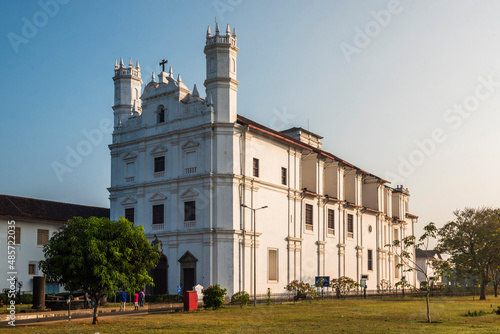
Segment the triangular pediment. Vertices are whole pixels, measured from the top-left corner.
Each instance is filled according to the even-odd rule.
[[[189,140],[181,147],[184,149],[194,148],[199,146],[200,144],[198,142],[194,142],[194,141]]]
[[[198,259],[192,255],[188,250],[178,261],[181,263],[189,263],[198,262]]]
[[[180,196],[182,198],[190,198],[195,197],[199,195],[199,193],[193,189],[189,189],[183,192]]]
[[[156,193],[149,198],[150,203],[151,202],[156,201],[164,201],[168,198],[162,194],[158,192]]]
[[[158,155],[164,153],[168,151],[167,148],[162,145],[157,145],[151,150],[150,154],[153,155]]]
[[[137,157],[137,155],[131,152],[128,152],[124,155],[123,155],[122,159],[126,161],[128,161],[135,160]]]
[[[136,204],[137,202],[138,201],[131,196],[129,196],[125,198],[121,203],[123,206]]]

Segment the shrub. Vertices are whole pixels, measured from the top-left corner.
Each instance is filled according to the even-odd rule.
[[[471,312],[469,309],[468,311],[465,315],[465,316],[472,317],[476,317],[486,315],[486,312],[484,310],[476,311]]]
[[[313,298],[318,295],[317,291],[315,290],[313,286],[308,283],[300,282],[297,280],[295,280],[291,282],[284,288],[287,290],[291,292],[295,292],[297,297],[302,298],[307,297],[308,295]]]
[[[495,313],[498,315],[500,315],[500,307],[499,305],[496,311],[495,309]]]
[[[333,279],[331,282],[331,286],[336,292],[338,298],[342,298],[345,299],[348,294],[351,290],[355,289],[360,286],[357,282],[350,278],[345,276],[343,276],[337,279]]]
[[[241,308],[242,307],[247,305],[249,301],[250,296],[249,295],[246,291],[241,291],[236,293],[231,297],[231,304],[239,304]]]
[[[162,303],[181,302],[183,301],[183,297],[182,295],[164,294],[153,294],[155,295],[146,294],[145,298],[145,302],[150,303]]]
[[[20,304],[32,304],[33,300],[33,295],[31,294],[21,294],[20,297]]]
[[[215,310],[222,308],[224,303],[224,298],[227,292],[227,289],[221,289],[218,283],[217,285],[210,286],[206,289],[203,290],[203,296],[204,308],[211,308]]]

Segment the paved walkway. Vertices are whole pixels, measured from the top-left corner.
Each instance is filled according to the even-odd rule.
[[[169,304],[158,304],[146,305],[138,310],[134,310],[133,304],[127,304],[125,312],[119,312],[119,307],[113,307],[105,308],[99,307],[98,311],[99,313],[99,317],[106,316],[118,316],[125,315],[129,316],[134,315],[145,315],[157,309],[174,311],[177,309],[183,310],[183,303],[175,303]],[[16,314],[16,324],[25,324],[41,322],[67,320],[68,318],[68,310],[58,310],[56,311],[45,311],[24,313],[20,312]],[[93,309],[80,309],[76,310],[71,310],[71,319],[92,318],[93,316]],[[7,322],[10,321],[9,315],[5,314],[0,314],[0,327],[8,326]]]

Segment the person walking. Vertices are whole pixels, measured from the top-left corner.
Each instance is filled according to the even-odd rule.
[[[85,292],[84,297],[84,309],[88,309],[89,307],[89,297],[87,292]]]
[[[125,309],[127,298],[127,293],[124,291],[123,290],[120,294],[120,307],[119,312],[125,311]]]
[[[138,302],[139,298],[139,294],[137,291],[134,296],[134,310],[138,310],[139,308],[139,304]]]
[[[141,291],[139,293],[139,301],[140,307],[144,307],[145,298],[145,294],[142,288]]]

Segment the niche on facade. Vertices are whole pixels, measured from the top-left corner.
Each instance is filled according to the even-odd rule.
[[[184,174],[188,175],[189,174],[196,174],[198,166],[198,154],[200,143],[189,140],[182,146],[183,154]]]

